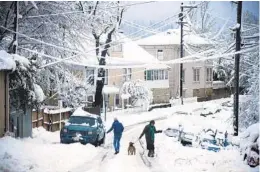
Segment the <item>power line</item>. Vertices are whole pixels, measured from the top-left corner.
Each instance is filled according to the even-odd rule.
[[[66,48],[59,46],[54,45],[49,43],[45,43],[45,42],[32,38],[29,37],[23,34],[16,32],[13,31],[3,26],[0,26],[1,27],[5,29],[10,31],[11,32],[16,33],[28,38],[29,39],[33,40],[37,42],[39,42],[43,44],[55,47],[61,49],[68,51],[73,52],[73,53],[78,51],[69,50]],[[98,48],[102,48],[101,47],[102,46],[97,47],[94,49],[90,50],[86,52],[77,52],[79,53],[78,55],[73,56],[63,59],[60,60],[55,62],[50,63],[49,65],[51,65],[61,62],[66,59],[68,59],[78,56],[79,54],[88,54],[90,52],[94,51]],[[128,38],[129,36],[137,33],[143,30],[142,28],[141,30],[140,30],[129,35],[128,34]],[[103,46],[107,45],[112,43],[113,42],[102,45]],[[124,38],[120,39],[115,41],[118,41],[124,39]],[[113,45],[116,46],[120,44],[121,43],[117,43],[119,44]],[[159,22],[157,23],[159,23],[163,22],[161,21]],[[113,47],[113,46],[110,46],[110,48]],[[48,65],[45,65],[45,67],[48,66]],[[141,39],[140,37],[139,39]]]
[[[35,18],[44,17],[53,16],[62,15],[71,14],[75,14],[79,13],[84,14],[84,12],[92,12],[93,10],[93,9],[91,10],[85,10],[77,11],[73,11],[58,13],[46,14],[31,16],[25,17],[28,18]],[[114,6],[106,8],[100,8],[98,9],[104,10],[116,8],[123,7],[128,7],[138,5],[146,4],[155,2],[157,1],[147,1],[149,2],[144,2],[136,3],[125,5],[119,6],[121,5],[117,6]]]

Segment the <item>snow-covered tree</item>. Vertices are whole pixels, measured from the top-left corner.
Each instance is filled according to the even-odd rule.
[[[16,54],[12,54],[13,57],[16,63],[16,70],[9,75],[10,79],[10,100],[11,108],[14,109],[20,109],[25,110],[25,108],[29,106],[29,107],[33,108],[33,107],[38,105],[39,104],[44,100],[45,96],[43,92],[41,87],[37,84],[36,79],[36,72],[37,68],[36,57],[34,56],[30,58],[26,58],[22,56],[20,56]]]
[[[111,45],[110,44],[112,41],[112,35],[118,30],[121,23],[124,10],[124,8],[119,4],[122,4],[118,1],[110,2],[109,1],[103,2],[97,1],[93,1],[92,4],[87,4],[89,8],[89,9],[91,9],[90,13],[89,11],[92,34],[95,40],[96,51],[96,55],[99,60],[99,65],[106,65],[105,58]],[[96,85],[95,99],[94,106],[98,106],[102,105],[102,91],[104,84],[105,71],[104,68],[99,68],[98,71],[98,77]],[[82,5],[83,10],[84,12],[84,5]]]
[[[70,76],[70,80],[74,83],[79,83],[74,81],[79,80],[79,78],[74,76],[72,73],[64,63],[57,63],[54,65],[50,65],[40,69],[38,68],[41,66],[47,65],[59,59],[67,58],[71,56],[75,55],[85,49],[82,43],[85,43],[86,37],[91,36],[91,32],[89,18],[89,13],[78,13],[81,7],[80,2],[43,2],[26,3],[24,2],[18,2],[19,19],[18,20],[18,53],[26,57],[30,58],[39,52],[51,56],[48,57],[39,55],[37,59],[37,70],[33,71],[33,76],[36,72],[36,82],[43,88],[47,97],[53,97],[60,91],[57,81],[63,85],[65,85],[67,81],[60,78],[66,78],[66,75]],[[11,30],[15,30],[14,25],[15,23],[14,18],[16,14],[15,11],[15,2],[0,2],[0,19],[1,17],[0,25],[5,27],[0,29],[0,43],[1,49],[8,51],[16,41],[11,37],[15,34]],[[69,89],[76,89],[73,87],[80,87],[80,85],[71,84],[68,84]],[[78,99],[77,95],[70,99]],[[26,76],[31,77],[31,74]],[[65,90],[63,95],[66,95]],[[51,58],[49,57],[56,57],[57,58]],[[33,80],[35,78],[29,78]]]
[[[255,123],[259,122],[259,71],[260,73],[259,66],[260,68],[259,61],[259,47],[258,48],[249,52],[241,54],[240,73],[240,85],[245,88],[246,95],[248,95],[247,101],[242,101],[241,106],[239,121],[240,127],[247,127]],[[242,38],[242,49],[245,49],[259,46],[259,21],[255,16],[248,12],[245,12],[243,16],[243,21],[246,23],[243,27]]]
[[[120,95],[122,96],[126,95],[130,95],[131,103],[134,106],[149,105],[153,100],[153,95],[151,90],[144,85],[143,81],[139,80],[135,80],[137,81],[125,81],[120,90]]]

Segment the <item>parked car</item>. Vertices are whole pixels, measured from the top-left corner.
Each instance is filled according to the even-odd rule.
[[[179,129],[171,127],[172,128],[168,128],[164,131],[165,135],[167,135],[169,137],[173,137],[178,138],[179,134]]]
[[[220,146],[218,146],[216,141],[213,137],[212,139],[208,138],[203,138],[202,142],[201,143],[201,148],[203,149],[207,149],[207,150],[216,152],[220,151]]]
[[[193,126],[188,125],[190,126],[186,127],[188,126],[182,128],[181,134],[180,137],[180,141],[183,146],[189,145],[193,145],[194,142],[197,138],[198,140],[198,135],[201,131],[201,129],[197,127]]]
[[[87,144],[88,143],[98,146],[104,143],[105,141],[105,128],[102,119],[97,115],[91,114],[85,111],[81,107],[75,111],[69,119],[65,126],[61,129],[60,134],[60,142],[63,143],[68,143],[79,142],[83,144]]]

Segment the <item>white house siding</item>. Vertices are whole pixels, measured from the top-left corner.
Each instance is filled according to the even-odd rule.
[[[212,82],[206,82],[206,68],[208,67],[212,67],[213,63],[199,62],[195,62],[197,63],[187,63],[183,64],[183,68],[185,71],[185,81],[183,84],[183,96],[186,97],[191,97],[195,96],[202,97],[206,96],[206,91],[207,89],[211,89],[213,87]],[[142,47],[153,56],[157,57],[157,50],[163,50],[164,56],[163,60],[161,61],[167,61],[175,59],[179,59],[180,55],[179,45],[139,45]],[[171,68],[169,72],[169,87],[170,97],[175,97],[179,95],[180,71],[180,64],[168,64]],[[193,82],[193,68],[195,67],[199,67],[200,69],[200,81],[198,82]],[[199,94],[194,94],[194,90],[196,92],[197,88],[199,90]]]

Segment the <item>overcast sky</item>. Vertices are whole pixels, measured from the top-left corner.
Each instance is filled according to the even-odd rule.
[[[152,20],[159,21],[164,19],[179,12],[180,10],[180,5],[181,1],[160,1],[158,2],[154,2],[149,4],[145,4],[133,6],[129,8],[126,12],[124,16],[124,19],[129,20]],[[227,18],[231,15],[231,19],[236,19],[236,10],[235,5],[231,5],[231,3],[227,1],[214,1],[212,2],[211,3],[211,8],[212,14],[216,15],[220,17]],[[243,11],[247,10],[250,11],[259,18],[259,2],[255,1],[244,1],[243,4]],[[185,1],[184,4],[188,4],[188,1]],[[133,3],[137,3],[136,0],[135,2],[131,2]]]

